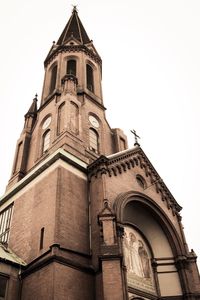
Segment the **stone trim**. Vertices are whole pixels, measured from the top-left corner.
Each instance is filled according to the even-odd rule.
[[[91,274],[95,273],[93,268],[88,264],[88,265],[82,263],[76,262],[75,261],[70,259],[63,256],[62,253],[58,253],[61,251],[69,252],[79,256],[85,257],[86,259],[90,259],[91,255],[71,250],[71,249],[62,248],[59,244],[53,244],[48,251],[43,254],[27,265],[23,272],[22,271],[21,277],[24,278],[48,265],[54,262],[56,262],[64,265],[78,270],[82,272],[86,272]]]
[[[48,55],[44,62],[44,66],[47,67],[50,62],[54,60],[54,59],[59,53],[66,52],[83,52],[96,62],[101,65],[102,65],[102,61],[101,58],[87,47],[84,45],[60,45],[62,46],[58,46],[53,52]]]
[[[158,296],[157,295],[153,295],[139,290],[129,287],[128,288],[128,292],[134,294],[134,295],[138,295],[140,297],[144,297],[146,300],[147,298],[153,300],[157,300],[158,298]],[[136,300],[137,298],[137,296],[135,296]],[[132,298],[130,299],[134,299],[134,297]]]
[[[71,154],[62,149],[58,149],[53,155],[51,155],[43,161],[41,162],[37,165],[22,179],[9,190],[8,191],[4,196],[0,198],[0,206],[18,192],[29,183],[52,165],[58,160],[60,159],[66,162],[67,162],[81,171],[85,173],[87,172],[87,168],[86,170],[87,165],[82,161]]]

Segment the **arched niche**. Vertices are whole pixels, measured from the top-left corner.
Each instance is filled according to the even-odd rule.
[[[138,262],[139,260],[139,240],[141,240],[143,244],[150,264],[151,270],[152,286],[147,284],[145,288],[145,278],[141,279],[141,288],[138,283],[140,281],[127,270],[127,284],[129,289],[133,289],[134,293],[140,292],[144,293],[145,299],[150,299],[148,294],[164,297],[168,297],[175,296],[180,297],[183,292],[181,286],[181,282],[179,274],[179,271],[176,266],[176,258],[183,253],[183,247],[180,238],[173,225],[158,205],[150,198],[140,193],[134,192],[128,192],[118,196],[114,204],[114,209],[116,213],[118,221],[121,223],[124,228],[124,234],[127,235],[127,226],[134,229],[135,238],[137,242],[137,248]],[[155,290],[153,290],[153,281],[155,284]],[[128,241],[130,243],[130,237]],[[144,282],[144,288],[142,285]]]
[[[152,249],[153,249],[154,257],[172,257],[173,253],[171,247],[167,238],[164,232],[163,231],[162,227],[151,212],[145,205],[138,201],[131,201],[125,206],[123,214],[123,223],[127,223],[132,224],[138,228],[145,236],[151,245]]]
[[[168,245],[169,246],[168,251],[173,254],[173,256],[181,255],[185,253],[185,250],[179,236],[172,223],[166,215],[158,205],[152,199],[147,196],[143,194],[138,192],[131,191],[125,193],[119,194],[115,200],[113,206],[115,212],[120,223],[124,223],[128,222],[136,226],[140,230],[148,235],[151,241],[155,235],[150,236],[147,232],[153,232],[156,228],[160,233],[160,234]],[[146,227],[149,223],[150,228]]]
[[[127,282],[129,287],[140,290],[140,291],[152,294],[157,296],[157,293],[155,281],[154,274],[151,262],[152,262],[152,252],[144,236],[137,229],[130,225],[125,225],[124,228],[123,243],[124,263],[126,267],[127,273]]]

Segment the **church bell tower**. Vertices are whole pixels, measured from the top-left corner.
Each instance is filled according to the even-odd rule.
[[[105,117],[105,108],[103,103],[101,82],[102,72],[102,61],[92,42],[89,38],[79,18],[76,8],[74,8],[72,14],[57,43],[54,42],[44,62],[45,72],[41,103],[39,109],[37,109],[37,98],[34,98],[30,108],[25,117],[25,122],[23,131],[18,142],[12,176],[8,188],[17,182],[35,166],[46,157],[53,153],[58,149],[62,149],[79,159],[87,164],[96,159],[100,154],[107,155],[127,148],[127,141],[126,137],[120,129],[111,129],[108,124]]]
[[[161,299],[165,300],[200,299],[200,283],[198,269],[196,263],[196,254],[188,249],[183,230],[180,213],[181,207],[174,198],[137,142],[133,148],[128,149],[127,138],[119,128],[112,129],[106,119],[101,87],[102,69],[102,60],[89,37],[74,6],[71,16],[57,42],[54,42],[44,62],[45,73],[41,100],[39,104],[36,94],[25,117],[24,127],[17,143],[12,172],[5,194],[0,201],[0,299],[18,300],[65,300],[106,300]]]

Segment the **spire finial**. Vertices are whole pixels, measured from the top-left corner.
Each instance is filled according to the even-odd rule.
[[[38,98],[38,94],[36,92],[34,99],[34,100],[38,101],[37,96]]]
[[[73,8],[72,13],[77,12],[78,12],[77,7],[77,5],[72,5]]]
[[[141,138],[137,135],[136,130],[132,129],[134,130],[130,130],[132,134],[133,132],[135,139],[134,147],[135,146],[140,146],[140,144],[138,142],[138,138]]]

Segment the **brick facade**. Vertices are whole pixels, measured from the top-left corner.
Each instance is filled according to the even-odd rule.
[[[45,61],[45,78],[40,108],[35,97],[25,117],[24,129],[17,143],[13,172],[7,187],[7,193],[1,198],[0,213],[13,203],[13,208],[8,240],[0,257],[0,275],[7,277],[7,285],[5,299],[37,300],[64,299],[76,300],[81,299],[86,300],[177,299],[200,299],[200,284],[195,252],[188,250],[183,231],[180,213],[181,208],[172,195],[138,144],[131,149],[127,149],[127,139],[121,129],[111,129],[106,119],[101,90],[101,58],[88,37],[75,9],[59,40],[51,49]],[[71,60],[76,61],[76,74],[66,74],[67,64]],[[52,83],[52,69],[57,66],[56,80]],[[93,71],[92,75],[87,73],[87,64]],[[48,131],[48,139],[43,139]],[[79,31],[74,29],[75,23]],[[50,91],[54,83],[55,89]]]

